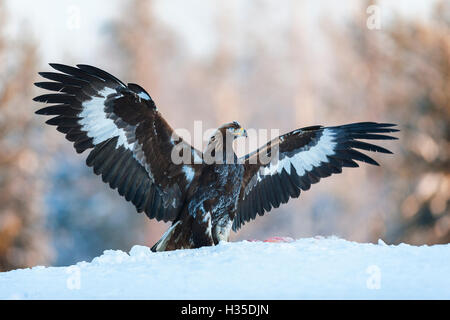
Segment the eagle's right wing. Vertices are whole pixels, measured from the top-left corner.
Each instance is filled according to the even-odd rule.
[[[366,122],[345,125],[331,127],[315,126],[298,129],[276,138],[254,152],[246,156],[242,160],[245,171],[236,216],[233,223],[233,230],[238,230],[243,224],[260,216],[292,198],[297,198],[302,190],[308,190],[312,184],[317,183],[322,178],[327,177],[334,173],[341,173],[343,167],[359,167],[354,160],[361,161],[374,165],[379,165],[376,161],[356,149],[386,153],[392,152],[379,146],[358,140],[360,139],[379,140],[393,139],[397,138],[383,134],[399,131],[393,128],[394,124]],[[271,159],[278,161],[263,162],[265,155],[267,160]]]
[[[166,221],[174,220],[181,209],[187,189],[199,175],[199,166],[193,163],[201,163],[200,153],[174,134],[172,129],[161,116],[149,94],[137,84],[125,84],[105,71],[86,65],[77,65],[77,68],[59,64],[50,65],[62,73],[44,72],[39,74],[53,82],[37,82],[35,86],[57,92],[36,97],[34,101],[53,104],[35,112],[44,115],[57,115],[45,123],[57,126],[57,130],[65,134],[68,140],[74,142],[74,147],[78,153],[91,149],[86,161],[88,166],[92,166],[95,173],[102,176],[103,181],[107,183],[128,201],[134,204],[138,212],[144,211],[148,217]],[[171,156],[175,146],[179,152],[179,156],[183,157],[183,151],[187,151],[189,160],[182,163],[174,163]]]

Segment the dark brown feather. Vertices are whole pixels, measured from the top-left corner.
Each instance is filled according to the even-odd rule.
[[[309,189],[311,185],[319,182],[321,178],[327,177],[335,173],[340,173],[343,167],[359,167],[355,161],[360,161],[375,165],[379,165],[374,159],[355,149],[385,153],[392,153],[388,150],[372,144],[356,140],[357,139],[368,139],[391,140],[397,138],[383,134],[398,131],[393,124],[383,123],[363,122],[333,127],[312,126],[292,131],[269,142],[254,152],[247,155],[242,159],[245,168],[238,207],[238,214],[233,225],[234,230],[239,229],[242,224],[255,218],[256,213],[267,212],[292,198],[297,198],[300,194],[301,190],[305,191]],[[261,170],[270,165],[261,163],[260,159],[261,155],[274,152],[276,146],[279,150],[279,165],[285,161],[301,161],[293,160],[297,154],[310,152],[320,142],[326,129],[333,137],[333,145],[324,146],[316,152],[333,149],[333,153],[317,155],[304,158],[308,161],[318,157],[327,161],[321,161],[318,165],[315,161],[313,168],[305,167],[303,172],[298,172],[291,162],[289,166],[290,170],[275,170],[273,174],[263,175]],[[250,201],[261,202],[254,204],[249,204]],[[251,162],[257,159],[256,164]]]

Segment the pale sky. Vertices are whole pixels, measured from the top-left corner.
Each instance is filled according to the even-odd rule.
[[[6,0],[7,8],[9,14],[9,34],[21,36],[33,35],[40,44],[39,50],[43,61],[61,61],[68,57],[79,61],[89,62],[98,52],[98,45],[101,41],[105,25],[113,18],[121,14],[120,8],[125,4],[125,0],[38,0]],[[194,55],[207,55],[214,49],[216,36],[213,23],[217,15],[218,10],[229,10],[232,21],[245,21],[252,13],[248,5],[249,1],[230,0],[226,1],[180,0],[155,0],[155,9],[161,20],[171,26]],[[333,19],[338,21],[355,9],[355,1],[344,1],[322,0],[320,1],[304,1],[298,7],[302,11],[299,15],[308,31],[314,31],[320,17]],[[388,19],[394,11],[407,15],[415,15],[421,18],[426,18],[434,1],[422,0],[383,0],[380,4],[383,19]],[[292,6],[292,2],[288,0],[281,1],[269,1],[270,17],[271,22],[269,28],[277,24],[282,23]],[[312,42],[314,37],[314,32],[309,32]],[[240,30],[235,30],[238,37]]]

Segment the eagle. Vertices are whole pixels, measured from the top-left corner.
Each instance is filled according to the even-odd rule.
[[[393,123],[360,122],[337,126],[311,126],[297,129],[273,139],[250,154],[238,158],[233,149],[233,140],[239,137],[247,137],[247,131],[236,121],[222,125],[211,137],[204,151],[197,150],[179,136],[175,132],[162,116],[150,95],[139,85],[132,83],[126,84],[112,75],[96,67],[82,64],[74,66],[52,63],[51,67],[58,72],[40,72],[41,77],[51,81],[36,82],[35,86],[52,92],[35,97],[33,101],[51,104],[35,112],[40,115],[54,116],[45,122],[54,126],[72,143],[77,153],[90,150],[85,163],[107,184],[135,206],[137,212],[145,212],[148,218],[172,223],[160,240],[152,247],[152,251],[163,251],[216,245],[221,241],[228,241],[231,230],[236,231],[248,222],[295,198],[325,177],[340,173],[344,167],[358,167],[357,160],[373,165],[379,164],[360,150],[392,154],[388,149],[360,140],[390,140],[398,138],[386,134],[398,131]]]

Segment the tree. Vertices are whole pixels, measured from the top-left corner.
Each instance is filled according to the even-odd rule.
[[[390,161],[383,174],[373,179],[384,185],[384,192],[376,197],[384,200],[373,207],[379,212],[374,216],[373,241],[382,236],[386,241],[393,243],[406,242],[414,244],[448,243],[450,239],[450,175],[449,143],[450,131],[450,45],[449,18],[450,6],[444,1],[438,2],[433,16],[424,21],[420,21],[395,15],[391,23],[383,23],[381,30],[371,30],[366,27],[366,8],[374,2],[368,1],[351,20],[344,31],[338,28],[329,28],[332,49],[336,56],[334,82],[330,84],[325,99],[331,102],[338,108],[352,107],[355,114],[365,114],[380,120],[400,123],[400,139],[394,161]],[[339,86],[334,85],[339,81]]]
[[[42,159],[36,144],[38,136],[32,110],[30,108],[33,91],[32,84],[35,80],[37,56],[34,44],[29,37],[22,37],[27,40],[8,39],[2,32],[6,25],[5,19],[7,15],[3,2],[0,0],[0,59],[1,63],[0,68],[0,214],[0,271],[28,267],[49,262],[51,257],[51,252],[48,245],[48,238],[44,230],[45,218],[45,206],[43,202],[43,180],[39,173],[38,167]]]

